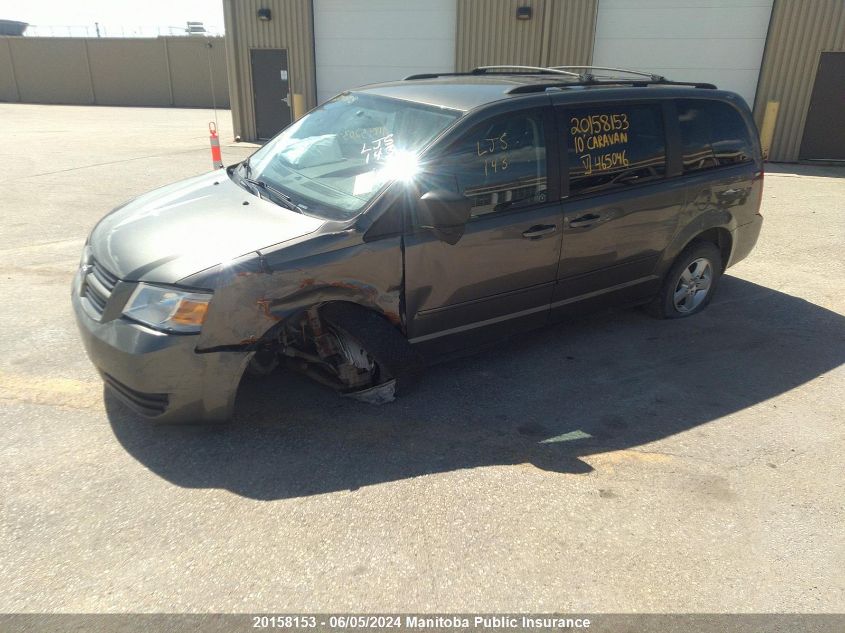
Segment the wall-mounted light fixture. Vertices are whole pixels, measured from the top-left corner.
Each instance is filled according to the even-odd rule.
[[[271,21],[271,10],[268,8],[260,8],[257,12],[257,16],[259,20],[264,21]]]
[[[519,20],[530,20],[532,16],[532,8],[529,6],[521,6],[517,8],[516,17]]]

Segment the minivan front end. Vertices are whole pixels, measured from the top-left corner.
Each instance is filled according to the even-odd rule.
[[[357,220],[391,183],[416,169],[417,153],[460,117],[460,112],[373,95],[345,93],[307,114],[241,163],[169,185],[136,198],[105,216],[91,232],[73,283],[72,304],[85,349],[111,391],[139,414],[161,422],[220,421],[231,418],[239,381],[264,336],[296,310],[335,298],[370,305],[398,321],[398,296],[402,273],[401,250],[393,241],[387,253],[365,244]]]
[[[112,393],[137,413],[160,422],[209,421],[224,421],[232,415],[238,383],[251,354],[247,352],[201,354],[196,351],[198,336],[206,311],[214,296],[204,291],[188,290],[121,280],[94,258],[87,249],[73,282],[72,303],[78,327],[86,352]]]
[[[249,352],[197,353],[197,347],[216,294],[223,288],[195,287],[183,280],[200,271],[212,269],[223,261],[234,261],[262,246],[282,243],[315,232],[324,220],[290,211],[250,193],[231,179],[226,170],[218,170],[156,189],[114,209],[97,223],[89,236],[72,287],[72,305],[85,350],[112,393],[139,414],[162,422],[221,421],[231,416],[238,383],[250,356]]]

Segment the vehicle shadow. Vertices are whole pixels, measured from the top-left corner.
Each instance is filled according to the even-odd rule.
[[[715,302],[702,314],[690,319],[658,322],[637,311],[621,311],[550,327],[518,337],[469,357],[454,359],[432,367],[417,389],[380,408],[340,397],[299,375],[281,371],[263,380],[243,380],[234,423],[223,426],[155,426],[140,419],[107,393],[105,406],[116,437],[131,455],[157,474],[178,486],[227,489],[242,496],[265,500],[313,495],[448,471],[492,465],[530,463],[542,469],[564,473],[586,473],[592,469],[580,457],[639,446],[736,412],[799,386],[845,362],[845,317],[806,301],[726,275]]]

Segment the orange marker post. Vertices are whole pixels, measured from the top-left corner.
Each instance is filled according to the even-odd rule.
[[[214,122],[209,122],[210,139],[211,151],[213,166],[214,169],[218,169],[223,167],[220,145],[216,126]]]

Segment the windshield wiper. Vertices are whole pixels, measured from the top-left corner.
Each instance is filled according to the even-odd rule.
[[[297,204],[293,200],[290,196],[267,183],[261,180],[245,177],[244,176],[243,181],[259,189],[263,190],[282,202],[282,206],[294,211],[304,214],[304,210]],[[248,170],[249,168],[248,163],[246,163]]]

